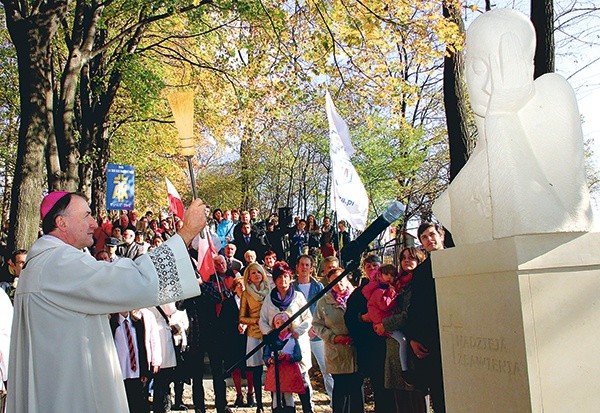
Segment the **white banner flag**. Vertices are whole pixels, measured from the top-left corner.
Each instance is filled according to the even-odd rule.
[[[365,189],[359,176],[350,161],[350,157],[354,152],[350,139],[347,125],[343,119],[338,115],[328,91],[326,91],[326,110],[329,123],[330,149],[330,158],[332,175],[331,196],[331,208],[337,212],[337,219],[346,221],[354,228],[358,230],[364,230],[368,214],[369,200]]]

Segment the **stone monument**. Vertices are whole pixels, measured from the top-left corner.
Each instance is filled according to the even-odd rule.
[[[600,234],[587,232],[594,226],[588,190],[585,180],[583,141],[579,112],[573,90],[563,77],[549,73],[533,81],[534,27],[525,16],[513,10],[498,9],[481,15],[468,27],[466,43],[466,72],[468,89],[478,128],[477,146],[465,166],[433,206],[436,216],[451,232],[458,247],[433,253],[433,267],[436,283],[447,412],[600,412],[600,353],[600,261]]]

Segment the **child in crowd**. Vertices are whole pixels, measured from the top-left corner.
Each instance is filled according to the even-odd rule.
[[[387,264],[380,267],[379,270],[373,272],[371,276],[371,281],[363,288],[362,292],[367,301],[368,315],[373,325],[380,324],[386,318],[392,315],[396,304],[396,300],[401,292],[402,288],[398,279],[398,269],[393,265]],[[400,359],[403,373],[408,370],[408,344],[405,336],[400,330],[396,330],[389,333],[389,336],[398,341],[400,348]]]
[[[290,325],[280,332],[277,340],[274,345],[269,344],[265,345],[263,357],[267,366],[268,366],[264,389],[272,392],[272,401],[273,411],[277,408],[279,404],[276,395],[275,367],[274,362],[274,354],[273,347],[282,348],[279,350],[278,363],[280,388],[281,394],[284,400],[283,411],[295,412],[293,393],[304,394],[305,388],[300,368],[298,363],[302,357],[300,347],[297,339],[292,336],[291,327]],[[278,328],[289,319],[289,315],[283,311],[274,316],[272,322],[273,328]]]

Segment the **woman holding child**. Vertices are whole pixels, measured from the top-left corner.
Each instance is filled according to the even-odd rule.
[[[386,357],[384,377],[384,387],[394,392],[395,413],[425,413],[426,409],[424,393],[405,381],[410,381],[410,371],[401,360],[401,346],[397,340],[391,336],[401,331],[406,321],[408,306],[410,305],[412,273],[426,258],[425,253],[420,249],[413,247],[406,247],[401,252],[401,270],[394,281],[395,289],[398,294],[395,300],[395,305],[390,316],[390,313],[380,321],[373,324],[375,331],[382,336],[387,336],[386,343]],[[409,361],[411,352],[409,347],[407,354]]]
[[[292,271],[287,263],[281,261],[275,263],[272,273],[273,279],[275,286],[265,298],[262,305],[260,314],[259,325],[261,332],[265,335],[269,333],[273,328],[273,320],[276,315],[282,312],[292,315],[305,305],[306,301],[303,294],[295,290],[292,284]],[[302,405],[303,413],[312,412],[311,397],[312,390],[308,375],[308,371],[312,365],[311,362],[311,351],[308,331],[312,324],[312,317],[310,311],[306,310],[292,323],[291,334],[298,342],[301,354],[301,360],[298,362],[304,383],[305,393],[299,395]]]

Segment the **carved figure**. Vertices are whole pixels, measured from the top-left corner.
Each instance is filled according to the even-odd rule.
[[[480,242],[517,235],[560,232],[583,232],[591,230],[593,220],[584,168],[584,153],[581,121],[574,92],[566,80],[558,74],[550,73],[533,80],[535,41],[534,27],[524,15],[514,10],[498,9],[480,15],[468,28],[466,40],[466,77],[469,94],[478,129],[478,139],[476,147],[468,162],[433,206],[436,217],[450,230],[457,245]]]

